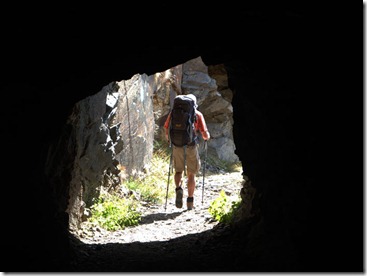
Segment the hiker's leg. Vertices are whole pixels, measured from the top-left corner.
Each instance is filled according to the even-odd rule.
[[[184,165],[183,148],[173,146],[173,163],[175,171],[174,179],[176,187],[176,188],[180,186],[182,177],[182,174],[184,170]]]
[[[198,151],[198,145],[194,146],[191,146],[187,148],[187,153],[186,157],[187,161],[187,174],[188,180],[187,179],[188,187],[190,182],[192,186],[193,184],[195,189],[195,176],[199,171],[201,166],[200,157]]]
[[[181,184],[182,172],[176,172],[174,176],[174,177],[176,188],[175,190],[176,194],[175,204],[177,208],[182,208],[183,202],[183,190],[180,184]]]
[[[174,178],[175,182],[176,188],[180,187],[182,176],[182,172],[175,172]]]
[[[198,172],[199,171],[201,166],[200,159],[198,151],[198,145],[194,145],[196,146],[191,146],[187,148],[187,175],[188,197],[193,197],[196,185],[196,182],[195,177]]]
[[[195,178],[195,174],[191,172],[188,172],[188,179],[187,183],[188,189],[188,197],[193,197],[194,195],[195,188],[196,184]]]

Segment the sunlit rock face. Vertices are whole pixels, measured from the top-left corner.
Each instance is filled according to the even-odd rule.
[[[154,132],[153,108],[150,85],[150,79],[145,75],[134,75],[130,80],[111,83],[107,85],[98,93],[76,103],[67,121],[67,126],[58,143],[63,146],[54,149],[63,152],[62,158],[55,152],[50,151],[48,162],[48,176],[59,190],[64,191],[69,188],[69,198],[67,210],[70,218],[70,228],[77,228],[83,219],[85,211],[93,204],[93,199],[97,198],[102,189],[109,190],[114,189],[122,180],[143,170],[145,165],[149,163],[152,156]],[[70,184],[62,178],[65,171],[69,170]],[[55,197],[66,197],[59,194],[58,189],[55,189]]]
[[[205,117],[209,132],[211,133],[211,138],[208,143],[208,148],[213,156],[227,162],[235,162],[239,161],[238,157],[235,153],[235,145],[233,141],[232,129],[233,121],[233,108],[231,102],[231,91],[228,87],[227,76],[224,65],[215,65],[223,70],[217,70],[217,74],[209,75],[208,66],[203,63],[201,57],[199,57],[188,61],[183,64],[182,89],[184,94],[192,93],[197,97],[198,105],[198,109],[202,112]],[[221,93],[222,89],[226,91],[228,96]],[[216,79],[218,77],[218,84]]]
[[[119,90],[119,99],[116,108],[116,114],[112,120],[113,125],[119,125],[119,132],[121,136],[121,140],[123,144],[116,153],[122,171],[126,170],[125,174],[132,176],[137,173],[143,170],[150,160],[153,152],[154,124],[152,93],[153,78],[143,75],[136,74],[130,80],[123,80],[118,82]]]
[[[198,110],[202,112],[205,118],[211,137],[208,144],[208,150],[213,158],[218,158],[224,161],[231,162],[236,162],[240,160],[235,153],[235,145],[233,141],[232,127],[233,123],[233,110],[231,102],[232,96],[232,92],[228,87],[228,77],[225,68],[223,64],[214,66],[217,69],[212,69],[213,78],[209,74],[209,66],[205,65],[200,56],[182,64],[169,69],[161,73],[155,74],[155,78],[161,80],[161,84],[154,93],[154,107],[156,111],[156,122],[161,134],[163,131],[162,126],[172,106],[174,97],[180,94],[193,94],[197,97]],[[162,139],[165,135],[161,135],[156,137]],[[204,147],[200,147],[201,152]]]

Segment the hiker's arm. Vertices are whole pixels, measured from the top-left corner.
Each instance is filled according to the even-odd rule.
[[[168,142],[169,142],[169,132],[167,127],[165,130],[165,137]]]
[[[205,120],[202,114],[201,114],[197,117],[199,117],[199,129],[203,139],[205,140],[209,140],[210,138],[210,134],[207,128]]]
[[[169,113],[166,120],[164,124],[165,132],[165,137],[168,142],[169,142],[169,127],[170,117],[170,113]]]

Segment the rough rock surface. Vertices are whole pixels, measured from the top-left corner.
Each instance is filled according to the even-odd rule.
[[[219,223],[212,218],[208,211],[210,203],[217,197],[223,188],[229,198],[237,198],[243,181],[241,172],[233,172],[231,173],[209,174],[205,179],[204,199],[202,204],[202,176],[198,176],[195,194],[195,206],[193,210],[187,211],[185,201],[182,209],[175,208],[174,199],[169,197],[165,211],[165,204],[155,205],[146,205],[142,207],[142,219],[139,225],[134,227],[128,227],[123,230],[111,232],[88,223],[83,223],[79,233],[80,240],[76,239],[73,244],[76,253],[73,259],[73,265],[76,271],[82,272],[87,271],[144,271],[148,272],[159,271],[224,271],[230,268],[224,268],[224,262],[233,250],[229,243],[224,247],[228,250],[224,250],[218,255],[217,248],[213,252],[208,244],[210,239],[218,235],[225,236],[227,225]],[[184,189],[184,200],[188,190]],[[190,264],[186,262],[195,257]],[[209,257],[212,253],[216,257]]]

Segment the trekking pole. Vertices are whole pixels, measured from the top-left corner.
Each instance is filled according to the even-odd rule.
[[[171,144],[170,146],[171,150],[170,159],[169,168],[168,177],[167,186],[166,193],[165,208],[165,212],[166,210],[168,196],[169,186],[170,176],[172,165],[172,160],[173,150]]]
[[[205,140],[204,145],[204,158],[203,173],[203,177],[202,192],[202,203],[203,205],[204,191],[204,184],[205,174],[206,166],[207,150],[207,140]]]

